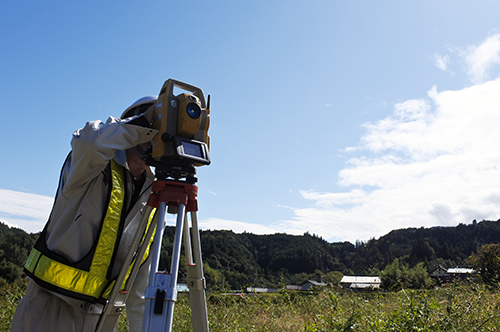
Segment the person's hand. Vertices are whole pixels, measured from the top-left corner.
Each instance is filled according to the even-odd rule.
[[[153,105],[149,107],[143,115],[148,121],[150,125],[152,124],[154,115],[155,106],[153,103]]]

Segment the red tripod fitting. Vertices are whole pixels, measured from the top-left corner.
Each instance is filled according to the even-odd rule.
[[[152,185],[152,193],[149,198],[148,205],[157,208],[159,207],[160,202],[165,202],[168,206],[172,206],[176,207],[183,203],[186,207],[186,211],[191,212],[198,211],[198,207],[196,198],[198,191],[198,186],[184,182],[165,180],[156,180]]]

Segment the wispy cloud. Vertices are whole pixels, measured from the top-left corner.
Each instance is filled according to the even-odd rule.
[[[474,219],[500,219],[500,152],[498,148],[500,115],[500,79],[483,82],[494,64],[500,63],[500,34],[489,37],[480,46],[471,46],[462,54],[466,60],[467,71],[475,85],[461,90],[439,92],[435,86],[428,93],[428,98],[411,100],[396,104],[392,115],[378,121],[364,124],[366,132],[361,138],[358,146],[345,149],[346,152],[355,152],[362,155],[349,159],[347,167],[339,171],[339,183],[346,191],[331,193],[325,192],[301,191],[302,198],[315,202],[314,208],[293,208],[295,216],[292,220],[282,221],[281,226],[289,232],[301,233],[309,231],[333,240],[366,240],[372,237],[378,237],[394,229],[409,227],[452,225],[469,222]],[[447,58],[441,56],[440,65],[446,70]]]
[[[273,234],[281,231],[277,228],[270,227],[263,225],[242,222],[238,221],[221,219],[217,218],[208,218],[210,219],[200,221],[200,228],[204,229],[221,230],[231,230],[236,233],[240,233],[247,232],[255,234]]]
[[[38,232],[42,230],[48,218],[53,202],[53,198],[45,196],[9,190],[0,189],[0,221],[7,223],[10,226],[20,228],[28,232]]]
[[[48,218],[53,202],[53,198],[45,196],[15,191],[0,189],[0,221],[5,223],[10,226],[20,228],[28,232],[35,233],[42,230]],[[227,230],[232,230],[237,233],[248,232],[255,234],[272,234],[282,231],[277,227],[271,227],[255,224],[217,218],[210,218],[205,220],[200,220],[200,228],[204,229]],[[175,218],[170,216],[170,223],[175,223]]]
[[[438,68],[444,71],[446,71],[448,70],[448,66],[450,62],[450,58],[449,55],[445,55],[443,56],[437,53],[433,55],[435,56],[434,57],[435,63]]]
[[[494,69],[500,64],[500,33],[491,35],[478,45],[470,45],[466,47],[449,47],[448,49],[451,55],[444,55],[436,53],[432,56],[435,64],[438,68],[452,74],[456,74],[451,69],[452,64],[460,64],[472,84],[481,84],[493,78],[495,72],[498,73],[500,71]]]
[[[493,66],[500,64],[500,34],[494,34],[486,39],[480,46],[470,46],[466,49],[461,51],[461,54],[464,59],[467,66],[467,72],[472,82],[478,84],[483,82],[488,79]]]

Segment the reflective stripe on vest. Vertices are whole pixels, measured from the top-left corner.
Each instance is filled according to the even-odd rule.
[[[156,230],[156,225],[154,225],[155,228],[150,239],[142,260],[141,263],[142,265],[146,261],[149,256],[150,247],[153,242],[155,236]],[[146,234],[147,234],[152,222],[156,209],[157,208],[153,208],[149,216],[148,224],[146,228],[145,232],[141,241],[141,245],[144,242]],[[124,289],[128,280],[132,269],[135,263],[137,258],[134,258],[131,264],[128,268],[126,276],[122,284],[121,289]],[[117,280],[113,280],[112,282],[105,291],[102,296],[102,297],[107,300]]]
[[[109,284],[107,277],[108,272],[111,267],[117,240],[119,235],[121,216],[125,196],[124,189],[124,179],[123,168],[111,159],[111,191],[108,205],[105,216],[102,222],[102,228],[98,238],[97,245],[88,271],[76,268],[43,255],[40,251],[34,248],[31,252],[29,257],[25,265],[27,272],[37,279],[43,282],[55,287],[76,295],[76,297],[100,299]]]

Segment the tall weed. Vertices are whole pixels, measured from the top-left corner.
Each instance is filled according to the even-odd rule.
[[[402,290],[395,292],[354,293],[338,289],[325,289],[315,292],[295,292],[283,290],[273,294],[235,294],[207,293],[207,304],[210,330],[215,332],[285,331],[310,332],[355,331],[489,331],[500,331],[500,295],[497,289],[490,289],[480,285],[464,285],[434,290]],[[25,285],[5,285],[0,285],[0,331],[8,331],[17,304],[24,293]],[[188,294],[180,294],[175,305],[173,331],[184,332],[192,331],[191,314]],[[127,331],[127,320],[124,316],[120,321],[120,331]]]

